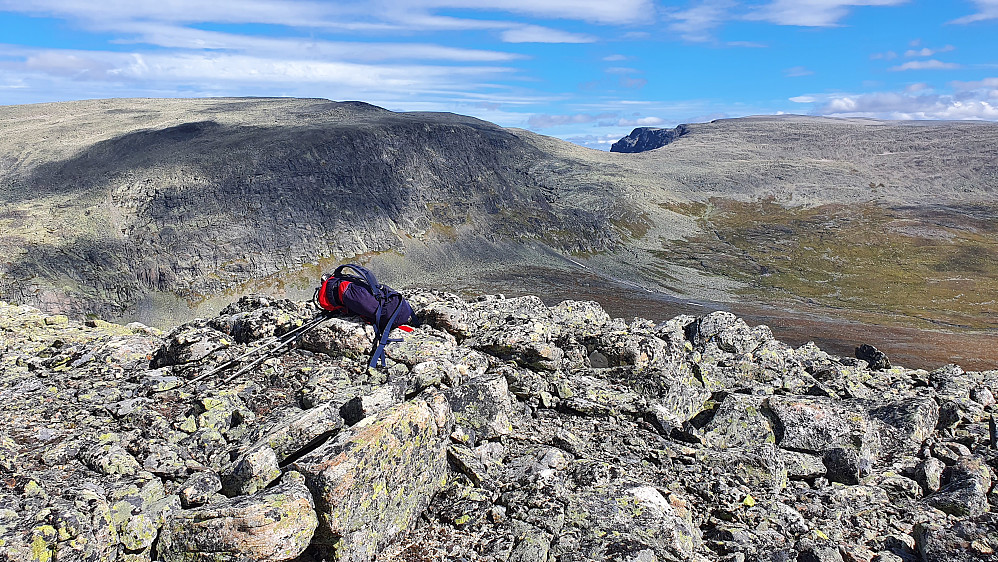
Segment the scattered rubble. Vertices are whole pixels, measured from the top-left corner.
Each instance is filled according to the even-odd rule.
[[[31,307],[0,304],[0,559],[15,561],[103,560],[224,561],[513,560],[523,562],[714,560],[880,561],[995,560],[998,540],[995,421],[998,371],[965,372],[953,364],[930,372],[894,366],[880,350],[864,345],[853,359],[831,356],[810,343],[795,349],[775,340],[766,326],[750,327],[729,312],[677,317],[664,323],[610,318],[597,303],[567,301],[550,308],[535,297],[463,299],[443,292],[424,291],[409,299],[427,322],[388,347],[389,369],[367,369],[370,330],[358,318],[335,318],[243,376],[231,378],[248,350],[305,323],[318,313],[311,304],[246,296],[211,320],[196,320],[165,333],[136,324],[125,326],[48,316]],[[203,376],[229,361],[233,368]]]

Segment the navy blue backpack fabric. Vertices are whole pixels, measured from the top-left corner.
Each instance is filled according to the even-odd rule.
[[[332,275],[325,276],[315,294],[315,301],[321,308],[331,311],[338,311],[344,309],[363,318],[375,326],[376,336],[369,366],[374,367],[378,362],[385,366],[384,348],[387,343],[402,340],[390,339],[388,335],[392,329],[408,323],[419,324],[408,301],[399,293],[390,287],[378,283],[373,273],[361,266],[354,264],[346,264],[338,267]]]

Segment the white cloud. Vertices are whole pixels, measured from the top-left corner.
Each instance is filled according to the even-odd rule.
[[[621,77],[620,81],[620,85],[625,88],[632,89],[639,89],[644,87],[648,82],[648,80],[644,78],[628,77]]]
[[[528,120],[529,127],[533,129],[541,129],[567,125],[594,124],[598,127],[622,127],[659,126],[665,124],[667,120],[654,116],[642,117],[638,114],[634,114],[629,117],[621,117],[618,111],[605,111],[600,113],[552,114],[533,114]]]
[[[943,95],[911,95],[889,92],[834,97],[815,110],[816,114],[839,117],[863,117],[885,119],[914,120],[998,120],[998,105],[989,100]]]
[[[966,91],[986,89],[994,88],[998,88],[998,77],[991,77],[976,81],[954,81],[949,84],[957,91]]]
[[[622,131],[617,133],[611,133],[604,135],[596,135],[592,134],[582,135],[575,135],[562,137],[563,140],[586,147],[605,151],[609,150],[610,146],[628,134],[628,131]]]
[[[233,23],[265,23],[303,27],[313,27],[335,22],[334,15],[348,11],[321,2],[307,1],[255,0],[214,0],[210,2],[199,0],[103,0],[96,2],[85,0],[33,0],[29,3],[16,0],[0,0],[0,9],[37,15],[51,15],[83,20],[92,25],[113,29],[122,22],[135,21],[154,21],[183,23],[206,22]]]
[[[875,53],[870,56],[871,60],[892,60],[898,57],[898,54],[894,51],[889,51],[882,53]]]
[[[938,49],[931,49],[927,47],[917,50],[912,49],[905,52],[905,57],[929,57],[939,53],[951,52],[956,48],[951,45],[947,45]]]
[[[603,61],[610,62],[617,62],[621,61],[628,60],[629,57],[621,54],[612,54],[614,55],[609,55],[602,58]]]
[[[641,72],[637,69],[628,67],[610,67],[605,69],[605,72],[612,74],[635,74]]]
[[[217,22],[222,23],[260,23],[308,28],[327,28],[353,30],[420,29],[479,29],[498,26],[509,27],[516,24],[478,19],[457,18],[435,15],[434,10],[455,9],[501,12],[547,18],[562,19],[612,25],[640,23],[652,20],[655,12],[653,0],[546,0],[542,2],[530,0],[341,0],[334,2],[311,0],[176,0],[103,0],[96,2],[85,0],[34,0],[28,3],[17,0],[0,0],[0,9],[40,15],[52,15],[84,20],[91,25],[106,28],[117,28],[123,22],[153,21],[177,23]]]
[[[24,78],[42,76],[99,82],[145,82],[149,84],[173,83],[174,87],[202,83],[206,89],[234,93],[243,85],[267,86],[277,91],[286,90],[292,83],[311,84],[326,84],[332,89],[355,92],[355,96],[401,88],[417,92],[442,91],[452,87],[474,92],[482,87],[480,81],[513,72],[510,68],[491,66],[416,65],[396,64],[377,65],[317,60],[268,58],[246,55],[215,52],[153,53],[140,54],[99,51],[37,50],[17,48],[0,48],[5,74]]]
[[[962,68],[960,64],[943,62],[935,59],[927,60],[912,61],[896,66],[891,67],[887,70],[894,71],[925,70],[949,70]]]
[[[737,4],[731,0],[701,0],[699,4],[685,10],[671,12],[666,16],[675,22],[668,26],[671,31],[678,33],[683,40],[694,42],[703,42],[712,40],[714,30],[731,18],[730,12]]]
[[[905,88],[905,92],[910,93],[916,93],[932,89],[928,84],[924,83],[914,83],[909,85]]]
[[[585,34],[572,33],[540,26],[530,25],[522,25],[501,32],[500,36],[503,41],[509,43],[589,43],[596,42],[597,38],[593,36]]]
[[[798,96],[789,98],[789,101],[796,103],[812,103],[819,100],[815,96],[804,95],[802,96]]]
[[[171,48],[202,50],[224,50],[269,57],[285,57],[290,56],[358,61],[405,60],[442,60],[468,62],[489,62],[506,61],[525,58],[521,55],[497,51],[458,48],[422,43],[355,42],[315,40],[307,37],[290,37],[282,38],[242,35],[208,31],[169,24],[150,24],[142,23],[132,26],[132,38],[112,41],[118,44],[139,43]]]
[[[784,75],[788,77],[800,77],[812,75],[815,73],[803,66],[796,66],[784,70]]]
[[[641,117],[643,118],[631,119],[621,119],[615,124],[619,126],[636,127],[659,126],[667,123],[664,119],[657,117]]]
[[[647,22],[654,16],[654,4],[652,0],[617,0],[610,2],[603,0],[407,0],[388,0],[380,3],[389,6],[397,6],[428,9],[441,8],[455,8],[475,10],[503,11],[540,17],[574,20],[581,20],[603,24],[627,24]]]
[[[977,13],[959,18],[949,23],[957,24],[967,24],[975,22],[998,18],[998,0],[972,0],[978,9]]]
[[[69,53],[54,50],[50,51],[40,51],[25,57],[24,66],[29,71],[77,79],[91,79],[100,80],[104,79],[114,70],[112,65],[107,62],[83,53]]]
[[[748,14],[747,19],[760,20],[783,25],[788,25],[812,27],[826,27],[838,25],[840,20],[847,16],[853,7],[866,6],[894,6],[906,3],[909,0],[773,0],[768,4],[759,8]]]
[[[763,21],[780,25],[814,27],[827,27],[839,25],[840,20],[848,16],[852,8],[864,6],[898,6],[910,0],[771,0],[764,4],[750,4],[740,3],[733,0],[699,0],[686,10],[675,10],[666,13],[666,17],[674,22],[668,27],[686,41],[699,42],[714,41],[714,31],[727,21],[736,20]],[[730,46],[765,46],[752,43],[734,42]]]
[[[606,112],[598,114],[585,113],[571,114],[537,114],[531,115],[528,119],[528,126],[533,129],[540,129],[572,124],[576,124],[595,123],[602,120],[611,119],[616,119],[619,114]]]

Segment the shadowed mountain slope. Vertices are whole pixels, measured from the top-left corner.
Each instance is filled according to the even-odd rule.
[[[492,240],[538,239],[560,251],[604,251],[618,239],[609,218],[629,214],[618,198],[623,188],[592,183],[584,175],[585,165],[548,155],[510,131],[476,119],[446,114],[397,114],[362,103],[336,103],[320,100],[117,100],[6,108],[2,110],[5,133],[0,250],[4,256],[1,294],[14,300],[112,316],[132,313],[145,295],[164,292],[195,300],[248,281],[299,269],[322,258],[343,259],[405,249],[406,243],[473,238]]]
[[[966,122],[895,122],[786,116],[733,119],[683,126],[684,133],[662,148],[633,154],[598,152],[523,130],[502,128],[474,118],[438,113],[395,113],[363,103],[294,99],[100,100],[0,108],[0,298],[62,312],[167,324],[216,310],[236,295],[260,292],[307,298],[321,273],[348,259],[368,263],[390,284],[436,286],[471,292],[539,293],[553,301],[571,296],[595,298],[615,314],[668,317],[693,300],[736,308],[749,301],[808,318],[818,315],[874,324],[993,333],[998,310],[998,160],[998,125]],[[788,339],[779,319],[759,317]]]

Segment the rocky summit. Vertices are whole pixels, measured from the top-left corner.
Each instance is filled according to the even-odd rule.
[[[643,152],[663,147],[689,132],[689,127],[683,123],[672,129],[649,127],[637,127],[628,135],[615,142],[611,147],[610,152],[631,153]]]
[[[333,317],[243,374],[254,349],[277,341],[318,314],[313,304],[245,296],[214,317],[186,323],[166,333],[138,324],[122,326],[92,319],[80,323],[24,305],[0,305],[0,558],[13,561],[229,561],[508,560],[520,562],[715,560],[825,561],[995,560],[998,543],[997,495],[992,489],[998,462],[994,418],[998,371],[965,372],[953,364],[931,371],[900,368],[872,346],[856,352],[864,359],[832,356],[810,343],[794,349],[728,312],[676,317],[663,323],[614,319],[594,302],[566,301],[549,308],[537,297],[484,296],[470,301],[439,291],[415,291],[409,298],[426,323],[387,347],[388,369],[366,368],[373,330],[355,317]]]

